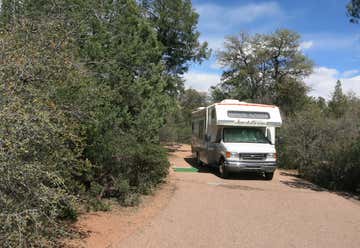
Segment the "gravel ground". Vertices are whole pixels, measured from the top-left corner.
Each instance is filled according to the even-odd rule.
[[[283,171],[278,171],[272,181],[264,181],[260,177],[239,175],[227,180],[220,179],[212,170],[205,169],[198,173],[180,172],[172,172],[171,179],[176,184],[176,189],[166,206],[156,215],[126,238],[112,247],[131,248],[161,248],[234,247],[277,247],[323,247],[356,248],[360,247],[360,201],[337,194],[328,192],[312,184],[289,175]],[[191,162],[189,146],[180,146],[172,155],[170,159],[173,166],[180,167],[188,167]]]

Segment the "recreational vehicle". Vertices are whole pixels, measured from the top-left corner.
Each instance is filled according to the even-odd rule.
[[[237,100],[227,99],[219,103],[215,103],[207,107],[202,107],[192,113],[192,151],[199,165],[204,164],[218,167],[221,176],[226,178],[230,172],[241,172],[246,171],[262,173],[267,180],[272,180],[276,165],[275,134],[276,128],[281,126],[282,122],[280,112],[278,107],[271,105],[256,104],[243,102]]]

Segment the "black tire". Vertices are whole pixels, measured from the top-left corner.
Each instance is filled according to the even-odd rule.
[[[226,168],[224,159],[221,159],[219,163],[219,173],[221,178],[226,179],[228,178],[229,174],[228,169]]]
[[[196,163],[198,166],[202,166],[203,164],[201,160],[200,161],[200,157],[199,152],[196,152]]]
[[[274,173],[275,172],[268,172],[270,173],[265,173],[265,180],[271,181],[273,179]]]

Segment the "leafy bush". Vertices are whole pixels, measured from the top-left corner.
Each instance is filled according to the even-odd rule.
[[[341,117],[335,119],[334,115],[314,104],[309,106],[294,116],[287,119],[280,132],[280,136],[284,137],[285,143],[279,147],[280,154],[279,158],[281,166],[287,168],[298,168],[300,175],[320,185],[331,189],[342,190],[356,191],[360,189],[360,159],[359,155],[360,135],[359,129],[360,117],[360,105],[354,98],[348,105]]]
[[[0,220],[3,225],[0,230],[0,240],[4,247],[55,246],[57,238],[66,231],[61,226],[61,219],[77,219],[77,205],[84,201],[93,209],[105,210],[109,207],[100,200],[104,197],[116,197],[123,205],[136,205],[139,201],[139,195],[148,193],[167,175],[168,165],[166,154],[158,143],[158,131],[163,122],[162,117],[169,106],[169,98],[163,91],[164,83],[161,77],[161,65],[154,66],[146,56],[136,61],[132,68],[118,68],[119,76],[112,72],[117,84],[105,82],[89,73],[89,69],[83,63],[76,63],[76,43],[68,33],[67,27],[57,21],[33,22],[24,19],[2,31],[0,39],[2,57],[0,72],[1,117],[0,130]],[[131,73],[135,68],[145,75],[133,77]],[[152,41],[149,36],[143,43]],[[122,90],[129,85],[128,92]],[[136,46],[133,50],[135,56],[137,50]],[[137,30],[131,29],[135,36]]]
[[[86,152],[89,159],[97,162],[93,172],[91,185],[96,184],[102,186],[98,196],[103,197],[116,197],[122,203],[126,205],[134,205],[138,200],[136,196],[148,193],[152,190],[154,186],[160,183],[167,174],[169,164],[167,160],[167,155],[163,148],[157,144],[147,143],[138,143],[135,137],[125,133],[120,130],[109,130],[106,135],[95,141],[93,146],[88,148]]]
[[[0,121],[0,240],[4,247],[54,246],[56,237],[65,232],[58,220],[63,219],[76,219],[77,214],[75,209],[76,201],[75,195],[81,187],[74,179],[74,175],[81,174],[89,164],[80,158],[85,144],[80,136],[81,128],[75,114],[76,108],[71,111],[51,99],[58,87],[62,87],[76,78],[81,78],[74,71],[74,66],[68,62],[70,58],[64,49],[57,49],[52,45],[53,39],[60,38],[51,34],[58,26],[49,25],[47,30],[36,28],[31,24],[24,21],[10,30],[3,30],[0,38],[2,58],[0,68],[0,94],[1,98]],[[30,28],[34,34],[26,36],[26,32]],[[46,33],[51,28],[51,33]]]
[[[138,203],[140,194],[148,194],[167,174],[169,165],[165,151],[159,146],[159,130],[164,125],[166,117],[176,102],[175,97],[184,85],[178,74],[187,69],[189,60],[200,61],[206,56],[206,45],[196,41],[199,35],[196,29],[197,16],[190,7],[191,2],[180,0],[173,6],[172,1],[164,2],[170,10],[185,11],[174,7],[184,3],[187,7],[184,15],[176,16],[181,24],[184,20],[188,25],[176,27],[177,31],[192,29],[186,37],[180,36],[173,37],[186,47],[170,57],[166,54],[178,45],[166,42],[158,34],[157,25],[162,24],[149,19],[148,9],[138,1],[131,0],[109,1],[79,1],[73,0],[37,1],[3,0],[0,11],[0,107],[0,223],[0,244],[5,247],[52,247],[58,245],[56,240],[67,231],[61,227],[62,219],[77,219],[77,205],[85,204],[88,209],[105,210],[110,207],[101,198],[116,197],[122,205],[134,205]],[[173,22],[173,17],[166,17],[163,22]],[[173,61],[170,67],[165,60]],[[176,28],[169,25],[168,30]],[[157,8],[150,9],[159,12]]]
[[[0,162],[0,220],[2,224],[0,228],[0,239],[4,247],[27,247],[35,243],[39,246],[53,246],[52,242],[63,230],[57,219],[70,218],[76,220],[75,199],[67,187],[70,183],[66,174],[71,174],[71,167],[75,172],[78,166],[82,166],[80,161],[76,158],[76,154],[71,147],[77,144],[76,136],[71,137],[74,133],[66,128],[67,124],[63,122],[64,118],[61,114],[48,110],[48,107],[34,102],[31,106],[16,98],[12,98],[10,102],[3,107],[0,112],[1,123],[0,128],[1,137]]]

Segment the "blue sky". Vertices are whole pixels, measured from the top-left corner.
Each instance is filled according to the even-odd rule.
[[[200,40],[209,42],[209,46],[214,50],[213,55],[210,60],[200,65],[191,65],[189,72],[185,76],[185,85],[202,91],[207,91],[211,85],[219,84],[222,70],[216,62],[216,51],[222,48],[225,36],[238,34],[243,31],[250,33],[270,33],[279,28],[286,28],[298,32],[302,38],[301,46],[304,53],[313,60],[315,64],[314,73],[304,80],[312,88],[311,95],[329,98],[337,79],[342,79],[343,87],[346,92],[352,91],[360,96],[360,24],[351,24],[348,19],[345,7],[349,0],[283,0],[271,1],[243,0],[239,1],[229,0],[218,1],[214,0],[193,0],[193,6],[200,15],[198,28],[201,33]]]

